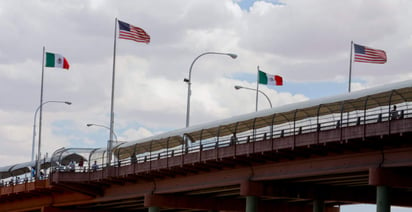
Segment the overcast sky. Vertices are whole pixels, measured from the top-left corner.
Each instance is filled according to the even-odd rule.
[[[109,130],[99,127],[86,127],[87,122],[110,126],[110,106],[115,18],[142,28],[151,36],[150,44],[138,43],[126,40],[117,40],[116,74],[114,107],[115,117],[115,132],[121,141],[130,141],[167,131],[185,127],[187,84],[182,80],[188,77],[190,63],[203,52],[230,52],[238,55],[237,60],[221,55],[206,55],[197,60],[192,69],[192,89],[190,123],[194,125],[255,111],[255,92],[248,90],[234,90],[234,85],[256,88],[257,65],[266,73],[282,75],[285,85],[281,87],[268,87],[261,84],[260,89],[268,95],[274,107],[300,101],[339,94],[347,93],[351,41],[374,48],[386,50],[388,62],[382,65],[354,63],[352,70],[352,91],[412,78],[410,60],[412,53],[412,0],[348,0],[344,1],[308,0],[253,1],[249,0],[145,0],[141,1],[125,0],[120,1],[98,0],[12,0],[0,0],[0,26],[2,30],[0,42],[0,166],[29,161],[31,157],[34,115],[40,103],[42,49],[64,55],[70,63],[70,70],[44,68],[44,101],[64,100],[73,102],[70,106],[59,103],[49,103],[43,106],[42,140],[42,153],[52,154],[54,150],[63,147],[105,147],[109,134]],[[259,110],[269,108],[269,102],[260,96]]]

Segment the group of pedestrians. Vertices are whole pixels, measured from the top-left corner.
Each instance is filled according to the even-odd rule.
[[[45,170],[41,169],[38,177],[37,174],[36,167],[29,167],[29,172],[24,177],[23,175],[17,176],[12,176],[9,178],[1,179],[0,183],[0,187],[10,186],[14,186],[15,185],[34,181],[35,179],[39,179],[41,180],[46,179]],[[56,171],[63,172],[76,172],[76,170],[86,172],[87,170],[94,172],[98,171],[100,168],[96,160],[89,168],[88,170],[87,166],[84,166],[84,160],[81,159],[77,164],[76,161],[72,160],[65,166],[62,166],[57,169],[53,169]]]
[[[11,177],[9,181],[7,181],[1,180],[0,183],[0,187],[9,186],[15,185],[28,182],[28,178],[26,176],[23,180],[19,177]]]
[[[20,184],[26,183],[33,180],[34,178],[29,179],[27,176],[25,176],[22,178],[19,176],[13,176],[8,180],[4,180],[3,178],[0,182],[0,187],[11,186],[17,185]]]
[[[71,160],[65,169],[64,169],[65,171],[74,172],[76,171],[76,163],[73,159],[72,162]],[[84,167],[84,161],[82,160],[80,160],[77,165],[78,165],[77,171],[78,170],[84,172],[86,172],[86,167]],[[100,168],[95,160],[91,167],[92,172],[93,171],[96,171]]]

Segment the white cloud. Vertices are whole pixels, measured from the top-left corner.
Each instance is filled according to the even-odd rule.
[[[121,141],[125,140],[127,141],[136,140],[147,137],[152,136],[153,134],[151,131],[145,128],[139,127],[141,128],[135,129],[129,129],[125,131],[119,139]]]

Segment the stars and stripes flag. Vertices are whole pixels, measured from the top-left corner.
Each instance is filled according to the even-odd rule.
[[[131,40],[137,42],[149,43],[150,41],[150,37],[144,30],[140,28],[119,20],[118,19],[119,31],[119,37],[120,39],[124,39]]]
[[[373,63],[378,64],[382,64],[386,63],[387,59],[387,57],[385,51],[377,49],[373,49],[368,47],[356,44],[354,44],[354,54],[355,52],[354,58],[354,62]]]

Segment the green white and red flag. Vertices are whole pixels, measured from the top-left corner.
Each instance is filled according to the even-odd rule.
[[[51,67],[58,68],[69,69],[70,66],[66,58],[59,54],[54,53],[46,52],[45,59],[45,67]]]
[[[259,70],[258,72],[259,75],[258,80],[260,84],[270,85],[281,86],[283,85],[283,79],[282,77],[278,75],[274,75],[268,74],[264,72]]]

